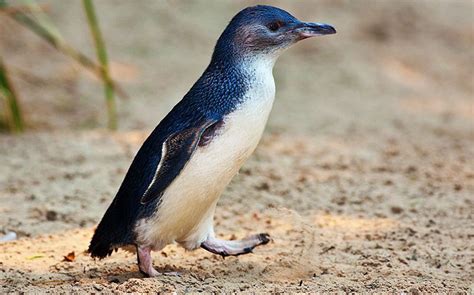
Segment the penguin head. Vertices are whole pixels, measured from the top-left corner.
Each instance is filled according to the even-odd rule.
[[[336,30],[331,25],[319,23],[304,22],[299,20],[286,11],[275,7],[263,5],[259,5],[244,9],[234,16],[220,37],[216,45],[214,56],[219,55],[229,56],[234,55],[238,56],[267,55],[278,56],[281,52],[300,40],[316,36],[336,33]]]

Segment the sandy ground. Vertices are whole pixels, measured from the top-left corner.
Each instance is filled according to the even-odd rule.
[[[121,251],[102,261],[94,261],[84,253],[95,226],[112,199],[134,155],[148,133],[187,90],[208,61],[213,43],[229,18],[242,7],[255,2],[216,2],[141,2],[142,8],[130,1],[100,1],[98,6],[116,75],[132,99],[119,101],[120,129],[116,132],[105,131],[100,85],[86,73],[0,14],[0,50],[14,70],[14,77],[31,130],[19,137],[0,133],[0,231],[15,231],[19,239],[0,244],[0,292],[172,292],[305,292],[474,292],[474,166],[473,3],[469,1],[440,2],[382,1],[349,2],[349,1],[270,2],[289,10],[302,19],[324,21],[335,25],[339,35],[305,42],[288,51],[274,68],[278,93],[267,131],[255,154],[228,187],[218,205],[215,221],[218,236],[233,239],[260,232],[270,232],[273,241],[248,255],[223,259],[202,250],[187,252],[173,245],[154,255],[156,267],[162,271],[178,271],[181,275],[145,278],[138,272],[133,254]],[[62,33],[76,46],[93,55],[79,3],[50,2],[50,10]]]

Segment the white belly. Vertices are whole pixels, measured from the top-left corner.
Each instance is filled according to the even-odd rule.
[[[253,152],[259,142],[272,107],[274,96],[274,87],[273,76],[270,81],[266,81],[265,87],[258,86],[248,92],[245,101],[233,112],[225,117],[224,125],[208,145],[197,149],[181,173],[166,190],[156,213],[150,218],[139,223],[136,230],[139,242],[157,248],[161,248],[168,244],[176,241],[188,249],[193,249],[199,247],[209,234],[213,234],[213,219],[216,203],[225,188],[243,164]]]

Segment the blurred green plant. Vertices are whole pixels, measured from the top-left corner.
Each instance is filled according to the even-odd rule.
[[[19,23],[32,31],[60,52],[68,56],[93,73],[104,83],[106,101],[108,112],[108,127],[115,130],[117,126],[117,119],[114,93],[123,98],[128,98],[128,95],[111,79],[105,47],[98,26],[97,18],[91,1],[84,1],[84,5],[93,37],[96,45],[97,56],[99,60],[100,64],[98,64],[84,54],[68,44],[61,35],[57,28],[43,11],[42,7],[32,0],[24,0],[25,5],[21,6],[12,6],[8,5],[6,0],[0,0],[0,11],[5,13]]]
[[[0,56],[0,95],[4,98],[6,106],[5,118],[10,131],[15,132],[20,132],[24,130],[24,123],[22,117],[21,111],[17,96],[13,86],[9,78],[6,67]]]
[[[95,44],[97,57],[101,65],[101,70],[102,78],[104,85],[104,92],[107,105],[108,113],[108,127],[113,130],[117,129],[117,120],[116,107],[112,82],[109,71],[108,60],[107,54],[105,46],[99,26],[94,6],[92,0],[83,0],[83,4],[87,17],[92,36]]]

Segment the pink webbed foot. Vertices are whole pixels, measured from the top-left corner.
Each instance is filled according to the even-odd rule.
[[[201,247],[210,252],[216,254],[218,254],[224,257],[229,256],[236,256],[244,254],[251,253],[254,248],[260,245],[267,244],[270,240],[270,236],[265,233],[253,235],[241,240],[230,241],[222,240],[217,239],[213,237],[208,237],[206,241],[201,244]]]
[[[151,248],[149,247],[145,247],[137,246],[137,255],[138,265],[140,272],[146,276],[151,277],[155,277],[161,274],[158,272],[153,266],[153,261],[151,255]]]

